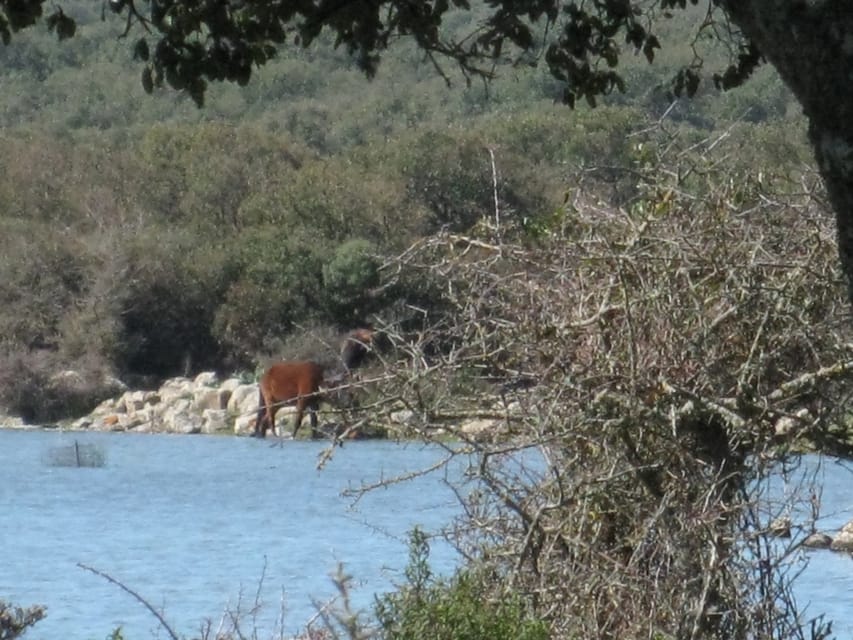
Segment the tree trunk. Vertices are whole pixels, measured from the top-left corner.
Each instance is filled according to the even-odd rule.
[[[809,135],[820,171],[825,181],[830,201],[836,213],[839,251],[842,267],[848,278],[848,295],[853,302],[853,12],[848,2],[841,0],[716,0],[745,35],[754,42],[797,97],[809,122]]]

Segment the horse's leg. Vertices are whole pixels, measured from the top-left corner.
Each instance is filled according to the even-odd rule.
[[[312,438],[318,438],[320,435],[317,430],[318,423],[317,410],[318,404],[315,400],[308,406],[310,423],[311,426]]]
[[[266,428],[264,422],[267,416],[267,407],[263,392],[259,390],[259,401],[258,399],[259,407],[257,413],[252,437],[264,437]]]
[[[272,398],[269,404],[268,415],[269,425],[272,432],[273,436],[277,436],[278,434],[275,420],[279,405],[277,402],[273,402]]]
[[[301,425],[306,404],[305,398],[300,396],[297,401],[296,406],[296,412],[294,420],[294,427],[292,435],[294,440],[298,431]]]

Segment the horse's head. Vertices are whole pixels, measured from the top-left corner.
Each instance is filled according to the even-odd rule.
[[[372,351],[376,334],[373,328],[368,326],[355,329],[345,336],[341,349],[341,359],[347,370],[352,370],[361,366],[369,353]]]

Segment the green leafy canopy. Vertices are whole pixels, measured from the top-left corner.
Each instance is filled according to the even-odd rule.
[[[143,64],[141,82],[147,93],[165,85],[184,91],[201,107],[209,81],[231,81],[243,86],[250,81],[254,69],[268,62],[284,46],[308,47],[325,31],[337,47],[343,47],[369,78],[373,76],[388,45],[399,37],[412,38],[446,80],[440,61],[449,59],[458,65],[467,79],[493,76],[498,63],[535,65],[543,61],[552,76],[563,83],[562,101],[571,106],[581,97],[594,107],[597,96],[625,90],[625,82],[616,69],[625,52],[640,52],[651,63],[662,42],[651,29],[676,8],[685,9],[688,0],[663,0],[651,3],[611,0],[580,2],[553,0],[496,0],[474,8],[465,0],[388,0],[375,2],[328,0],[282,2],[277,0],[105,0],[102,16],[113,14],[125,20],[125,35],[134,34],[131,46],[134,58]],[[0,36],[7,45],[13,32],[34,25],[42,16],[44,0],[0,0]],[[715,77],[719,86],[728,88],[742,82],[762,60],[756,49],[744,41],[735,45],[731,67]],[[61,41],[74,35],[76,22],[58,6],[45,22]],[[672,83],[675,94],[696,92],[698,60],[692,61]],[[462,15],[470,17],[470,28],[464,34],[444,28],[449,18]]]

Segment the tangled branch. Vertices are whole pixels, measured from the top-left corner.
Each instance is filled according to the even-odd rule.
[[[481,456],[476,490],[466,495],[466,519],[460,526],[460,545],[471,559],[491,563],[507,583],[527,593],[538,613],[551,621],[557,637],[784,637],[799,637],[784,620],[790,592],[769,561],[769,546],[752,549],[751,570],[740,569],[736,541],[768,534],[767,514],[755,508],[746,486],[765,474],[794,436],[826,441],[853,373],[844,287],[837,267],[831,217],[807,196],[766,195],[758,183],[729,181],[700,198],[673,184],[641,183],[639,198],[625,207],[605,206],[581,189],[539,237],[488,228],[482,235],[439,234],[411,248],[388,266],[388,272],[429,282],[442,312],[423,315],[417,332],[401,324],[385,327],[399,357],[380,386],[381,397],[396,399],[386,412],[405,410],[410,426],[428,437],[450,430]],[[497,438],[475,439],[456,428],[464,416],[488,417]],[[539,452],[536,463],[517,464],[531,449]]]

